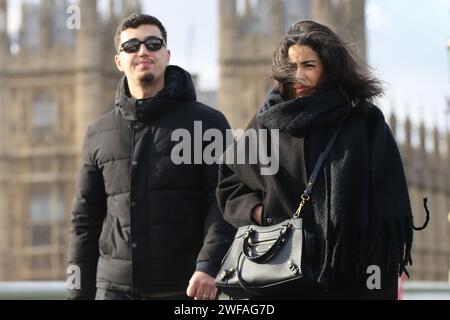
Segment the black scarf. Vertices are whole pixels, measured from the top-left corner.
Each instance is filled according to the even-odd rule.
[[[315,163],[317,154],[322,151],[333,131],[341,124],[342,129],[314,187],[311,210],[314,217],[308,222],[316,225],[316,235],[322,246],[320,257],[320,266],[317,272],[318,282],[325,285],[334,282],[334,275],[340,272],[353,273],[358,277],[367,276],[365,268],[373,262],[373,257],[380,254],[374,251],[386,250],[386,257],[377,262],[382,270],[396,268],[395,272],[403,273],[407,264],[412,263],[410,253],[412,245],[413,224],[410,204],[402,162],[397,146],[380,110],[370,103],[362,103],[353,107],[339,89],[332,89],[317,95],[287,101],[275,90],[270,93],[263,108],[257,113],[257,119],[270,129],[277,129],[288,134],[309,140],[310,148],[305,161],[310,161],[310,172]],[[376,247],[383,237],[389,237],[384,248]]]
[[[275,90],[269,94],[266,102],[257,115],[258,120],[264,123],[264,125],[270,129],[277,129],[293,135],[297,135],[314,127],[319,127],[339,123],[349,115],[351,110],[350,104],[343,93],[336,89],[324,92],[323,94],[288,100],[284,100],[282,96]]]

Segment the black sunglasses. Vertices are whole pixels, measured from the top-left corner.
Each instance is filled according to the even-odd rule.
[[[139,51],[142,43],[143,44],[144,44],[148,51],[156,51],[160,50],[163,46],[165,46],[164,40],[155,36],[151,36],[142,41],[137,40],[139,39],[132,39],[125,42],[121,45],[120,50],[119,52],[123,51],[127,53],[135,53]]]

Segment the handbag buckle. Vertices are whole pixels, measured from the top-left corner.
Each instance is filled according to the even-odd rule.
[[[282,235],[287,234],[285,233],[289,230],[287,229],[290,229],[292,225],[290,224],[288,224],[284,226],[283,227],[280,231],[280,235]]]
[[[229,268],[231,269],[226,269],[223,271],[222,272],[220,277],[222,281],[226,278],[231,274],[235,272],[235,268]]]
[[[251,228],[249,228],[243,235],[243,239],[245,240],[249,238],[251,234],[254,230]]]
[[[299,273],[299,269],[296,263],[292,260],[291,259],[288,263],[288,267],[290,271],[294,274],[298,274]]]

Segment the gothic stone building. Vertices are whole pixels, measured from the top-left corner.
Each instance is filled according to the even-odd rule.
[[[66,276],[66,259],[71,211],[75,193],[76,176],[81,154],[81,144],[88,125],[112,106],[117,83],[121,75],[115,68],[113,38],[116,29],[122,18],[141,9],[139,0],[79,0],[75,3],[78,7],[71,7],[74,1],[64,0],[41,0],[37,5],[27,0],[22,1],[22,24],[17,36],[6,33],[7,7],[12,1],[0,0],[0,97],[0,280],[63,280]],[[216,106],[215,93],[198,91],[199,100]],[[72,30],[68,25],[76,24],[75,14],[80,8],[81,28]],[[104,11],[98,12],[99,3],[107,5]]]
[[[100,16],[97,11],[97,0],[80,0],[81,24],[79,30],[70,30],[65,24],[70,15],[66,13],[70,5],[66,0],[42,0],[39,6],[24,1],[22,5],[22,24],[18,39],[11,39],[6,30],[7,0],[0,0],[0,140],[0,280],[52,280],[65,278],[66,255],[69,230],[70,212],[74,198],[76,174],[80,158],[81,142],[88,125],[111,106],[118,80],[120,76],[113,63],[114,53],[113,38],[115,29],[123,15],[139,10],[135,1],[126,0],[116,1],[109,0],[109,14]]]

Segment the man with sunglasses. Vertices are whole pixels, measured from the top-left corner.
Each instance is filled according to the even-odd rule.
[[[69,253],[69,266],[77,266],[80,271],[81,281],[79,286],[69,290],[69,299],[183,299],[192,298],[202,300],[215,299],[217,294],[214,282],[221,260],[230,244],[235,230],[223,220],[216,201],[217,165],[199,164],[175,165],[171,158],[171,152],[175,143],[170,139],[174,130],[185,129],[194,137],[194,122],[201,121],[203,129],[219,129],[224,135],[229,126],[221,113],[196,101],[196,95],[191,76],[180,67],[169,66],[170,52],[167,48],[167,33],[159,20],[149,15],[134,14],[123,21],[116,32],[115,45],[117,52],[115,59],[116,67],[125,74],[118,84],[114,109],[90,126],[84,140],[83,155],[78,181],[76,201],[74,205]]]

